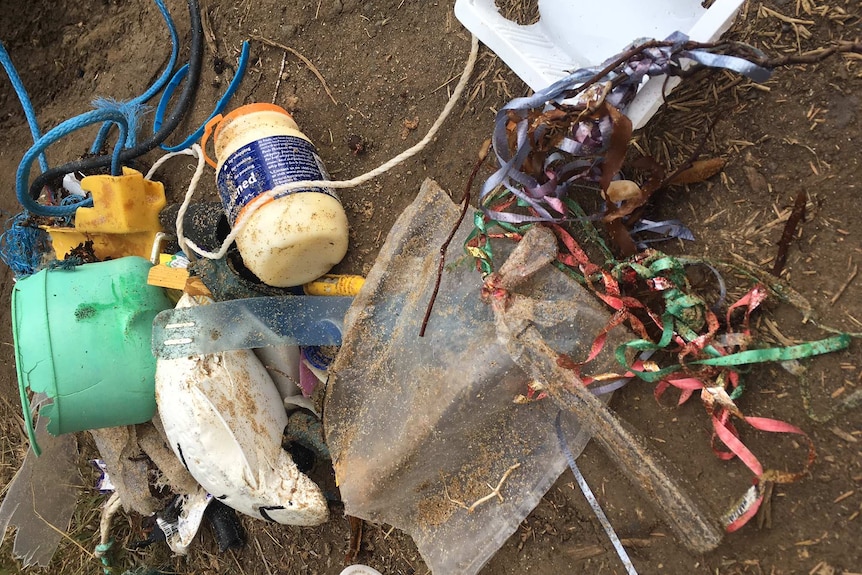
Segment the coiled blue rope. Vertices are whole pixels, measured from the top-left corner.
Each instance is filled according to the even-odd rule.
[[[124,103],[128,108],[128,137],[124,147],[132,147],[136,144],[137,126],[137,120],[140,114],[142,105],[160,92],[170,78],[177,61],[179,50],[179,41],[177,31],[169,12],[166,7],[163,0],[154,0],[167,25],[171,38],[172,49],[168,64],[160,76],[143,94]],[[91,148],[90,152],[94,154],[98,153],[104,145],[112,123],[106,122],[101,128]],[[94,101],[94,107],[101,107],[100,101]]]
[[[0,41],[0,59],[6,72],[23,108],[34,142],[38,140],[41,136],[37,121],[35,112],[26,89],[18,74],[16,69],[3,43]],[[39,156],[39,161],[42,172],[48,171],[48,163],[45,154],[41,153]]]
[[[117,124],[120,132],[118,141],[114,148],[111,167],[112,174],[117,175],[121,174],[120,154],[127,137],[128,127],[127,118],[122,112],[115,109],[100,109],[90,111],[63,122],[39,138],[25,154],[18,168],[16,176],[16,197],[26,211],[39,216],[62,217],[72,214],[79,207],[92,205],[92,198],[88,198],[77,203],[63,206],[50,206],[40,204],[30,197],[28,189],[31,166],[36,157],[52,144],[79,129],[90,125],[102,122],[111,122]]]
[[[169,152],[176,152],[189,147],[200,139],[205,129],[206,124],[214,117],[223,112],[231,98],[238,88],[244,76],[249,56],[249,42],[244,40],[238,62],[236,72],[224,94],[218,101],[214,110],[203,124],[193,133],[185,139],[182,143],[172,146],[161,144],[161,148]],[[154,133],[160,129],[167,105],[173,94],[188,72],[188,64],[179,69],[165,89],[160,99],[154,118]]]

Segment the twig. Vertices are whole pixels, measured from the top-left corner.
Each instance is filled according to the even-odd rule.
[[[584,91],[592,85],[600,81],[619,66],[645,50],[650,48],[668,46],[673,44],[671,42],[651,40],[627,50],[618,56],[614,61],[610,63],[603,69],[587,80],[576,88],[567,92],[565,98],[571,98]],[[618,78],[621,80],[625,77],[621,74]]]
[[[460,76],[456,74],[456,75],[452,77],[430,92],[431,94],[435,93],[440,90],[447,86],[459,77]]]
[[[472,170],[467,182],[465,191],[462,201],[462,209],[456,222],[455,222],[449,235],[440,248],[440,256],[435,284],[420,328],[419,337],[424,337],[428,322],[441,284],[445,261],[445,257],[448,247],[458,230],[466,214],[470,202],[472,183],[480,168],[490,151],[491,139],[484,141],[479,153],[479,157]]]
[[[98,557],[85,548],[79,543],[65,532],[57,527],[47,520],[34,508],[33,510],[34,514],[53,530],[59,534],[77,547],[85,554],[94,560],[98,560]]]
[[[201,23],[204,33],[204,37],[206,41],[207,48],[212,52],[213,56],[218,56],[219,52],[219,41],[213,30],[211,20],[211,11],[208,6],[201,9]]]
[[[772,499],[774,484],[772,481],[767,481],[764,488],[763,501],[760,508],[757,513],[757,524],[759,530],[765,528],[772,529]]]
[[[318,79],[322,85],[327,94],[334,104],[338,104],[337,100],[335,99],[324,78],[314,64],[298,51],[285,45],[258,35],[251,35],[252,38],[270,46],[282,49],[283,50],[289,52],[301,60]]]
[[[241,575],[246,575],[233,550],[234,549],[230,549],[229,552],[231,556],[235,562],[240,571]]]
[[[497,497],[502,501],[503,497],[499,494],[503,484],[513,471],[520,467],[521,463],[515,463],[506,470],[496,487],[487,495],[479,499],[467,508],[468,513],[472,513],[478,506]]]
[[[256,536],[254,542],[265,568],[268,575],[272,575],[272,572],[264,554],[261,546]]]
[[[441,475],[441,479],[443,482],[443,492],[445,497],[449,502],[454,504],[462,508],[467,509],[467,505],[461,501],[453,498],[449,495],[447,486],[444,479]]]
[[[845,282],[831,299],[830,301],[830,305],[834,305],[844,292],[846,290],[856,277],[858,273],[858,265],[855,263],[853,269]]]
[[[782,235],[778,243],[778,250],[772,273],[776,277],[780,276],[786,262],[788,249],[793,240],[796,235],[797,228],[800,222],[804,221],[807,198],[807,194],[803,189],[797,196],[791,213],[787,221],[783,230]]]
[[[790,54],[783,56],[772,58],[749,58],[750,60],[759,65],[769,68],[773,68],[797,64],[810,64],[817,63],[837,53],[851,53],[862,54],[862,42],[839,41],[835,45],[801,54]]]
[[[348,550],[345,556],[345,564],[350,564],[355,563],[360,553],[363,533],[364,521],[360,518],[348,515],[347,517],[350,530],[350,537]]]
[[[682,50],[713,50],[726,47],[728,55],[740,55],[755,64],[769,69],[798,64],[811,64],[820,62],[837,53],[843,53],[862,54],[862,42],[839,41],[830,46],[802,54],[789,54],[772,58],[754,53],[747,45],[731,42],[704,43],[689,41],[683,45]],[[566,97],[571,98],[584,91],[596,82],[600,81],[619,66],[645,50],[650,48],[671,46],[672,42],[652,40],[634,47],[622,53],[603,69],[574,89],[567,92]],[[688,75],[702,69],[702,65],[694,65],[686,71],[677,73],[681,75]],[[615,80],[622,81],[626,76],[622,74]]]
[[[286,62],[286,58],[287,52],[285,51],[283,55],[275,87],[274,94],[272,99],[272,103],[275,104],[278,97],[280,86],[284,72]]]

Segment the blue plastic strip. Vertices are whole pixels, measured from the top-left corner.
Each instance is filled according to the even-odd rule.
[[[249,41],[244,41],[234,77],[223,95],[218,101],[214,110],[203,124],[193,133],[185,139],[182,143],[172,146],[161,144],[162,149],[169,152],[176,152],[188,148],[202,137],[207,123],[213,118],[223,112],[231,98],[238,88],[244,76],[249,56]],[[156,111],[154,122],[154,131],[159,131],[167,105],[177,86],[183,79],[187,73],[187,66],[183,66],[173,77],[163,93]]]
[[[610,523],[596,499],[586,480],[575,463],[575,459],[569,447],[562,431],[561,420],[561,416],[562,412],[558,412],[555,422],[555,430],[562,450],[581,490],[609,538],[624,566],[628,575],[637,575],[635,568]]]
[[[715,54],[703,51],[696,50],[682,52],[679,56],[689,58],[703,65],[710,67],[727,69],[741,74],[758,83],[762,83],[768,80],[771,75],[771,70],[764,68],[745,59],[734,56],[719,54]]]
[[[178,86],[188,74],[189,66],[190,65],[186,64],[179,68],[171,78],[164,91],[160,99],[155,113],[153,131],[158,132],[161,128],[165,112],[170,99]]]

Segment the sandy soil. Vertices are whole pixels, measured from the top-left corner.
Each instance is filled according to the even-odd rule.
[[[697,241],[662,245],[668,252],[729,260],[740,258],[771,269],[783,227],[798,192],[808,191],[808,213],[789,252],[784,279],[810,301],[822,323],[850,332],[861,332],[862,281],[851,273],[862,260],[862,229],[858,204],[862,171],[859,150],[862,145],[862,64],[857,55],[781,69],[761,89],[723,73],[693,77],[637,137],[638,144],[668,166],[678,162],[705,138],[705,125],[718,118],[702,154],[728,160],[723,172],[703,184],[668,189],[649,206],[652,219],[679,217],[693,230]],[[204,1],[209,21],[204,71],[193,113],[177,132],[187,133],[204,120],[230,80],[242,40],[251,39],[251,66],[231,105],[273,101],[289,109],[317,146],[334,179],[346,179],[375,167],[420,139],[441,111],[466,59],[471,38],[454,17],[451,2],[326,0],[281,3]],[[806,362],[814,420],[806,413],[799,381],[776,365],[751,369],[740,405],[746,413],[785,420],[807,431],[819,456],[810,474],[798,483],[774,488],[771,526],[760,528],[754,522],[727,537],[717,551],[697,557],[686,552],[596,445],[590,445],[578,462],[620,536],[632,540],[631,555],[639,573],[792,574],[829,575],[862,571],[858,516],[862,505],[862,422],[858,408],[824,421],[836,404],[862,386],[860,347],[855,340],[848,350]],[[2,2],[0,6],[0,34],[30,92],[43,131],[87,109],[93,96],[132,98],[155,78],[169,57],[169,40],[154,3],[144,0]],[[337,272],[366,274],[392,223],[429,176],[459,200],[481,143],[490,136],[495,110],[527,89],[495,56],[483,48],[467,92],[433,144],[395,170],[342,196],[351,224],[351,249]],[[206,529],[187,559],[170,558],[164,548],[120,554],[119,565],[167,566],[179,573],[336,574],[342,569],[350,531],[337,506],[329,523],[319,528],[280,527],[245,519],[250,541],[241,551],[219,554]],[[482,572],[486,574],[623,573],[623,568],[568,471]],[[696,398],[679,408],[654,402],[651,385],[634,383],[615,395],[612,406],[678,467],[680,475],[709,509],[720,512],[752,481],[742,464],[717,460],[710,448],[710,426]],[[774,55],[814,49],[840,38],[860,39],[860,5],[854,0],[749,1],[731,34]],[[27,447],[19,416],[8,300],[13,277],[2,268],[0,383],[4,435],[0,485],[9,482]],[[32,139],[14,93],[4,76],[0,82],[0,203],[5,218],[20,212],[13,193],[15,169]],[[102,568],[76,546],[92,549],[99,537],[90,470],[85,472],[79,510],[50,570],[54,573],[97,573]],[[409,538],[385,525],[368,525],[359,559],[388,575],[428,572]],[[824,338],[789,305],[770,301],[754,325],[762,343]],[[743,439],[768,467],[796,470],[805,459],[805,442],[742,428]],[[87,150],[95,132],[82,131],[52,147],[47,158],[54,165],[77,158]],[[192,170],[179,162],[163,176],[174,201],[185,189]],[[140,517],[119,519],[116,535],[125,547],[141,537]],[[188,16],[184,2],[168,0],[184,47],[188,44]],[[259,39],[281,43],[304,55],[319,71],[332,94],[299,58]],[[8,537],[2,548],[0,573],[18,571]],[[209,170],[198,191],[201,199],[215,199],[215,179]],[[598,14],[597,24],[613,26],[613,15]],[[531,8],[509,3],[529,21]],[[82,460],[93,448],[82,439]],[[140,161],[146,167],[156,158],[155,153]]]

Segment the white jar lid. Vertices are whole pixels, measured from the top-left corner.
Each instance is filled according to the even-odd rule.
[[[382,575],[380,572],[373,568],[365,565],[359,564],[355,564],[347,567],[339,574],[342,575]]]

